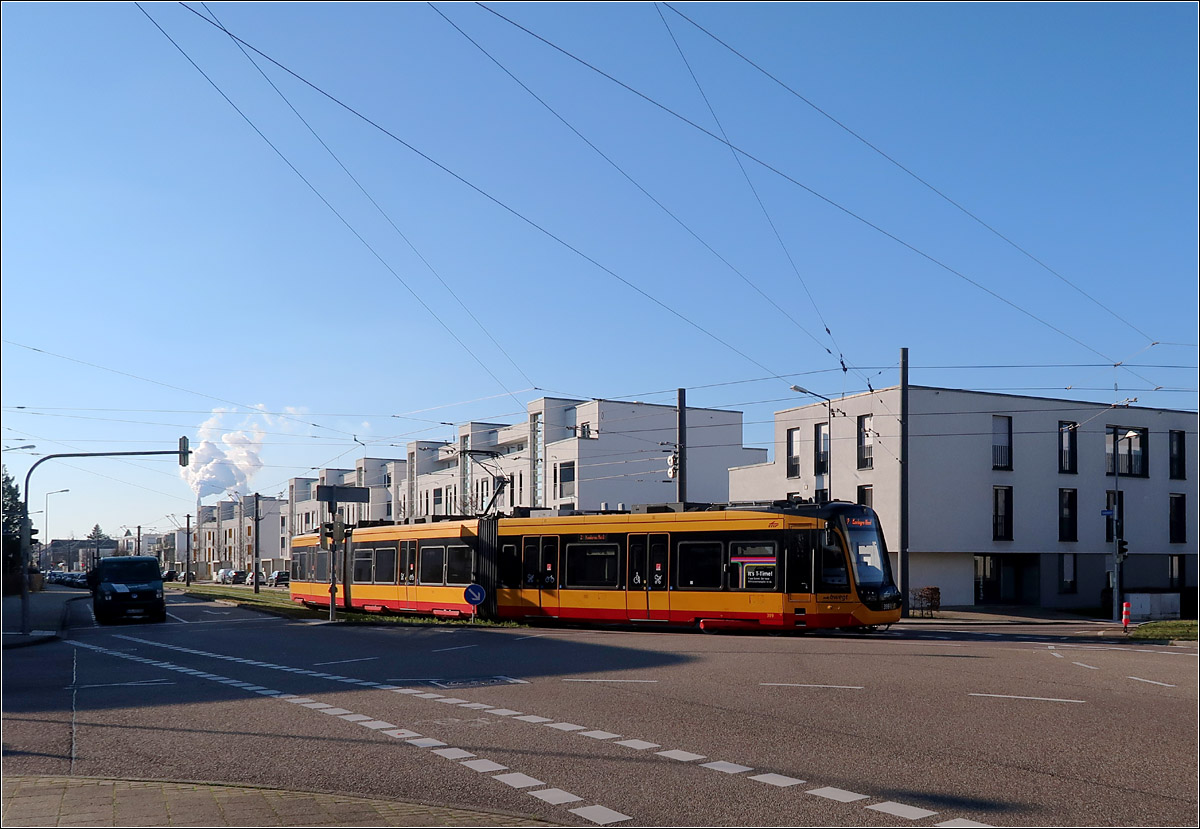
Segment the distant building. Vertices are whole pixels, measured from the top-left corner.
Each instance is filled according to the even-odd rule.
[[[1195,617],[1197,577],[1197,415],[1189,412],[913,386],[909,393],[909,587],[937,586],[944,605],[1015,604],[1060,608],[1110,609],[1115,539],[1124,537],[1130,550],[1123,567],[1124,593],[1177,594],[1180,610]],[[775,413],[775,460],[731,469],[729,479],[732,500],[800,498],[819,502],[833,498],[871,505],[878,512],[895,565],[900,543],[900,388],[894,387]]]
[[[201,579],[211,578],[216,571],[223,568],[249,571],[253,568],[255,553],[255,526],[258,533],[257,551],[260,571],[281,569],[285,560],[290,558],[288,525],[289,503],[276,497],[259,496],[257,522],[255,515],[255,496],[248,495],[200,507],[193,536],[194,555],[191,568]],[[179,555],[179,569],[183,568],[185,553]]]
[[[634,402],[542,398],[528,404],[528,418],[516,424],[470,423],[460,426],[456,442],[417,441],[408,445],[406,509],[397,517],[410,518],[444,515],[475,515],[489,506],[503,512],[516,507],[574,510],[616,509],[623,504],[675,502],[678,481],[669,477],[670,456],[677,451],[677,407]],[[743,417],[739,411],[687,407],[686,414],[687,500],[721,502],[728,500],[728,469],[733,466],[767,460],[766,450],[742,447]]]

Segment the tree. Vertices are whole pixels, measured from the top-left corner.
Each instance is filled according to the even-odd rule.
[[[3,533],[6,537],[10,535],[19,537],[23,507],[19,489],[5,467],[3,467]]]
[[[20,574],[21,563],[20,531],[24,508],[19,489],[5,467],[3,467],[3,593],[7,595],[20,591],[21,578]]]
[[[87,540],[92,541],[110,541],[111,537],[101,529],[100,525],[96,524],[87,537]]]

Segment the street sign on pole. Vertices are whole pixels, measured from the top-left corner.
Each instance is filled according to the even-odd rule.
[[[485,600],[487,595],[486,589],[481,585],[477,584],[473,584],[466,587],[464,591],[464,598],[472,607],[472,623],[477,615],[478,606],[482,604]]]

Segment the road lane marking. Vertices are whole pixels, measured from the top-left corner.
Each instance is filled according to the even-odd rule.
[[[914,820],[920,819],[937,814],[937,812],[894,802],[888,801],[883,803],[871,805],[866,807],[868,809],[907,819]]]
[[[767,773],[750,777],[750,779],[765,783],[779,787],[788,787],[804,783],[807,781],[773,773]]]
[[[576,802],[582,800],[582,798],[569,792],[556,788],[550,788],[538,791],[529,792],[527,793],[553,805],[560,805],[571,802]]]
[[[777,687],[825,688],[834,689],[864,690],[864,686],[851,686],[835,685],[813,684],[781,683],[760,683],[760,686]]]
[[[564,682],[571,682],[620,683],[656,683],[660,681],[656,680],[630,679],[563,679]]]
[[[711,769],[729,774],[739,774],[744,772],[753,770],[752,767],[745,766],[725,761],[715,761],[713,762],[701,764],[702,767]]]
[[[543,786],[547,784],[530,776],[517,772],[511,772],[506,774],[495,775],[492,779],[499,781],[514,788],[530,788],[536,786]]]
[[[806,794],[814,795],[846,803],[854,802],[860,800],[867,799],[870,795],[859,794],[842,789],[833,787],[824,787],[807,791]]]
[[[314,667],[320,666],[351,663],[376,660],[381,657],[363,657],[365,658],[348,659],[344,660],[332,661],[317,663],[313,663]]]
[[[1065,658],[1062,654],[1055,652],[1051,652],[1051,655],[1055,657],[1060,659]]]
[[[1098,667],[1079,662],[1072,662],[1072,664],[1081,667],[1093,670],[1099,670]]]
[[[951,820],[942,822],[934,825],[937,827],[949,827],[955,829],[969,829],[972,827],[979,827],[982,829],[992,829],[992,825],[961,818]]]
[[[1145,679],[1139,677],[1129,676],[1127,678],[1141,682],[1158,685],[1165,687],[1178,687],[1172,684],[1151,680]]]
[[[1085,703],[1085,700],[1036,697],[1028,696],[1006,695],[978,693],[969,693],[970,696],[1009,699],[1038,701],[1042,701],[1066,703]]]
[[[669,750],[656,752],[657,755],[682,762],[690,762],[701,759],[705,759],[705,756],[680,750]]]
[[[462,646],[458,646],[446,648],[437,649],[430,651],[434,653],[445,652],[464,649],[478,647],[478,645],[466,645]]]
[[[631,739],[627,740],[619,741],[615,744],[631,748],[637,750],[645,750],[651,748],[661,748],[661,745],[638,739]]]
[[[567,810],[583,818],[599,825],[606,825],[631,819],[630,817],[621,813],[603,806],[597,805]]]

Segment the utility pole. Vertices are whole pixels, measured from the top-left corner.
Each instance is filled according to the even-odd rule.
[[[676,501],[684,505],[687,501],[687,467],[686,406],[686,390],[680,387],[677,391],[677,427],[676,448],[677,454],[676,477]]]
[[[192,565],[192,552],[193,552],[190,522],[191,515],[189,513],[186,517],[186,532],[185,581],[185,585],[190,587],[191,581]]]
[[[260,563],[259,528],[259,508],[260,498],[259,493],[255,492],[254,498],[253,549],[253,554],[254,564],[252,573],[253,587],[254,593],[258,594],[260,591],[259,578],[258,578]]]
[[[908,348],[902,348],[900,354],[900,518],[899,561],[902,617],[910,616],[909,599],[909,475],[909,376]]]

